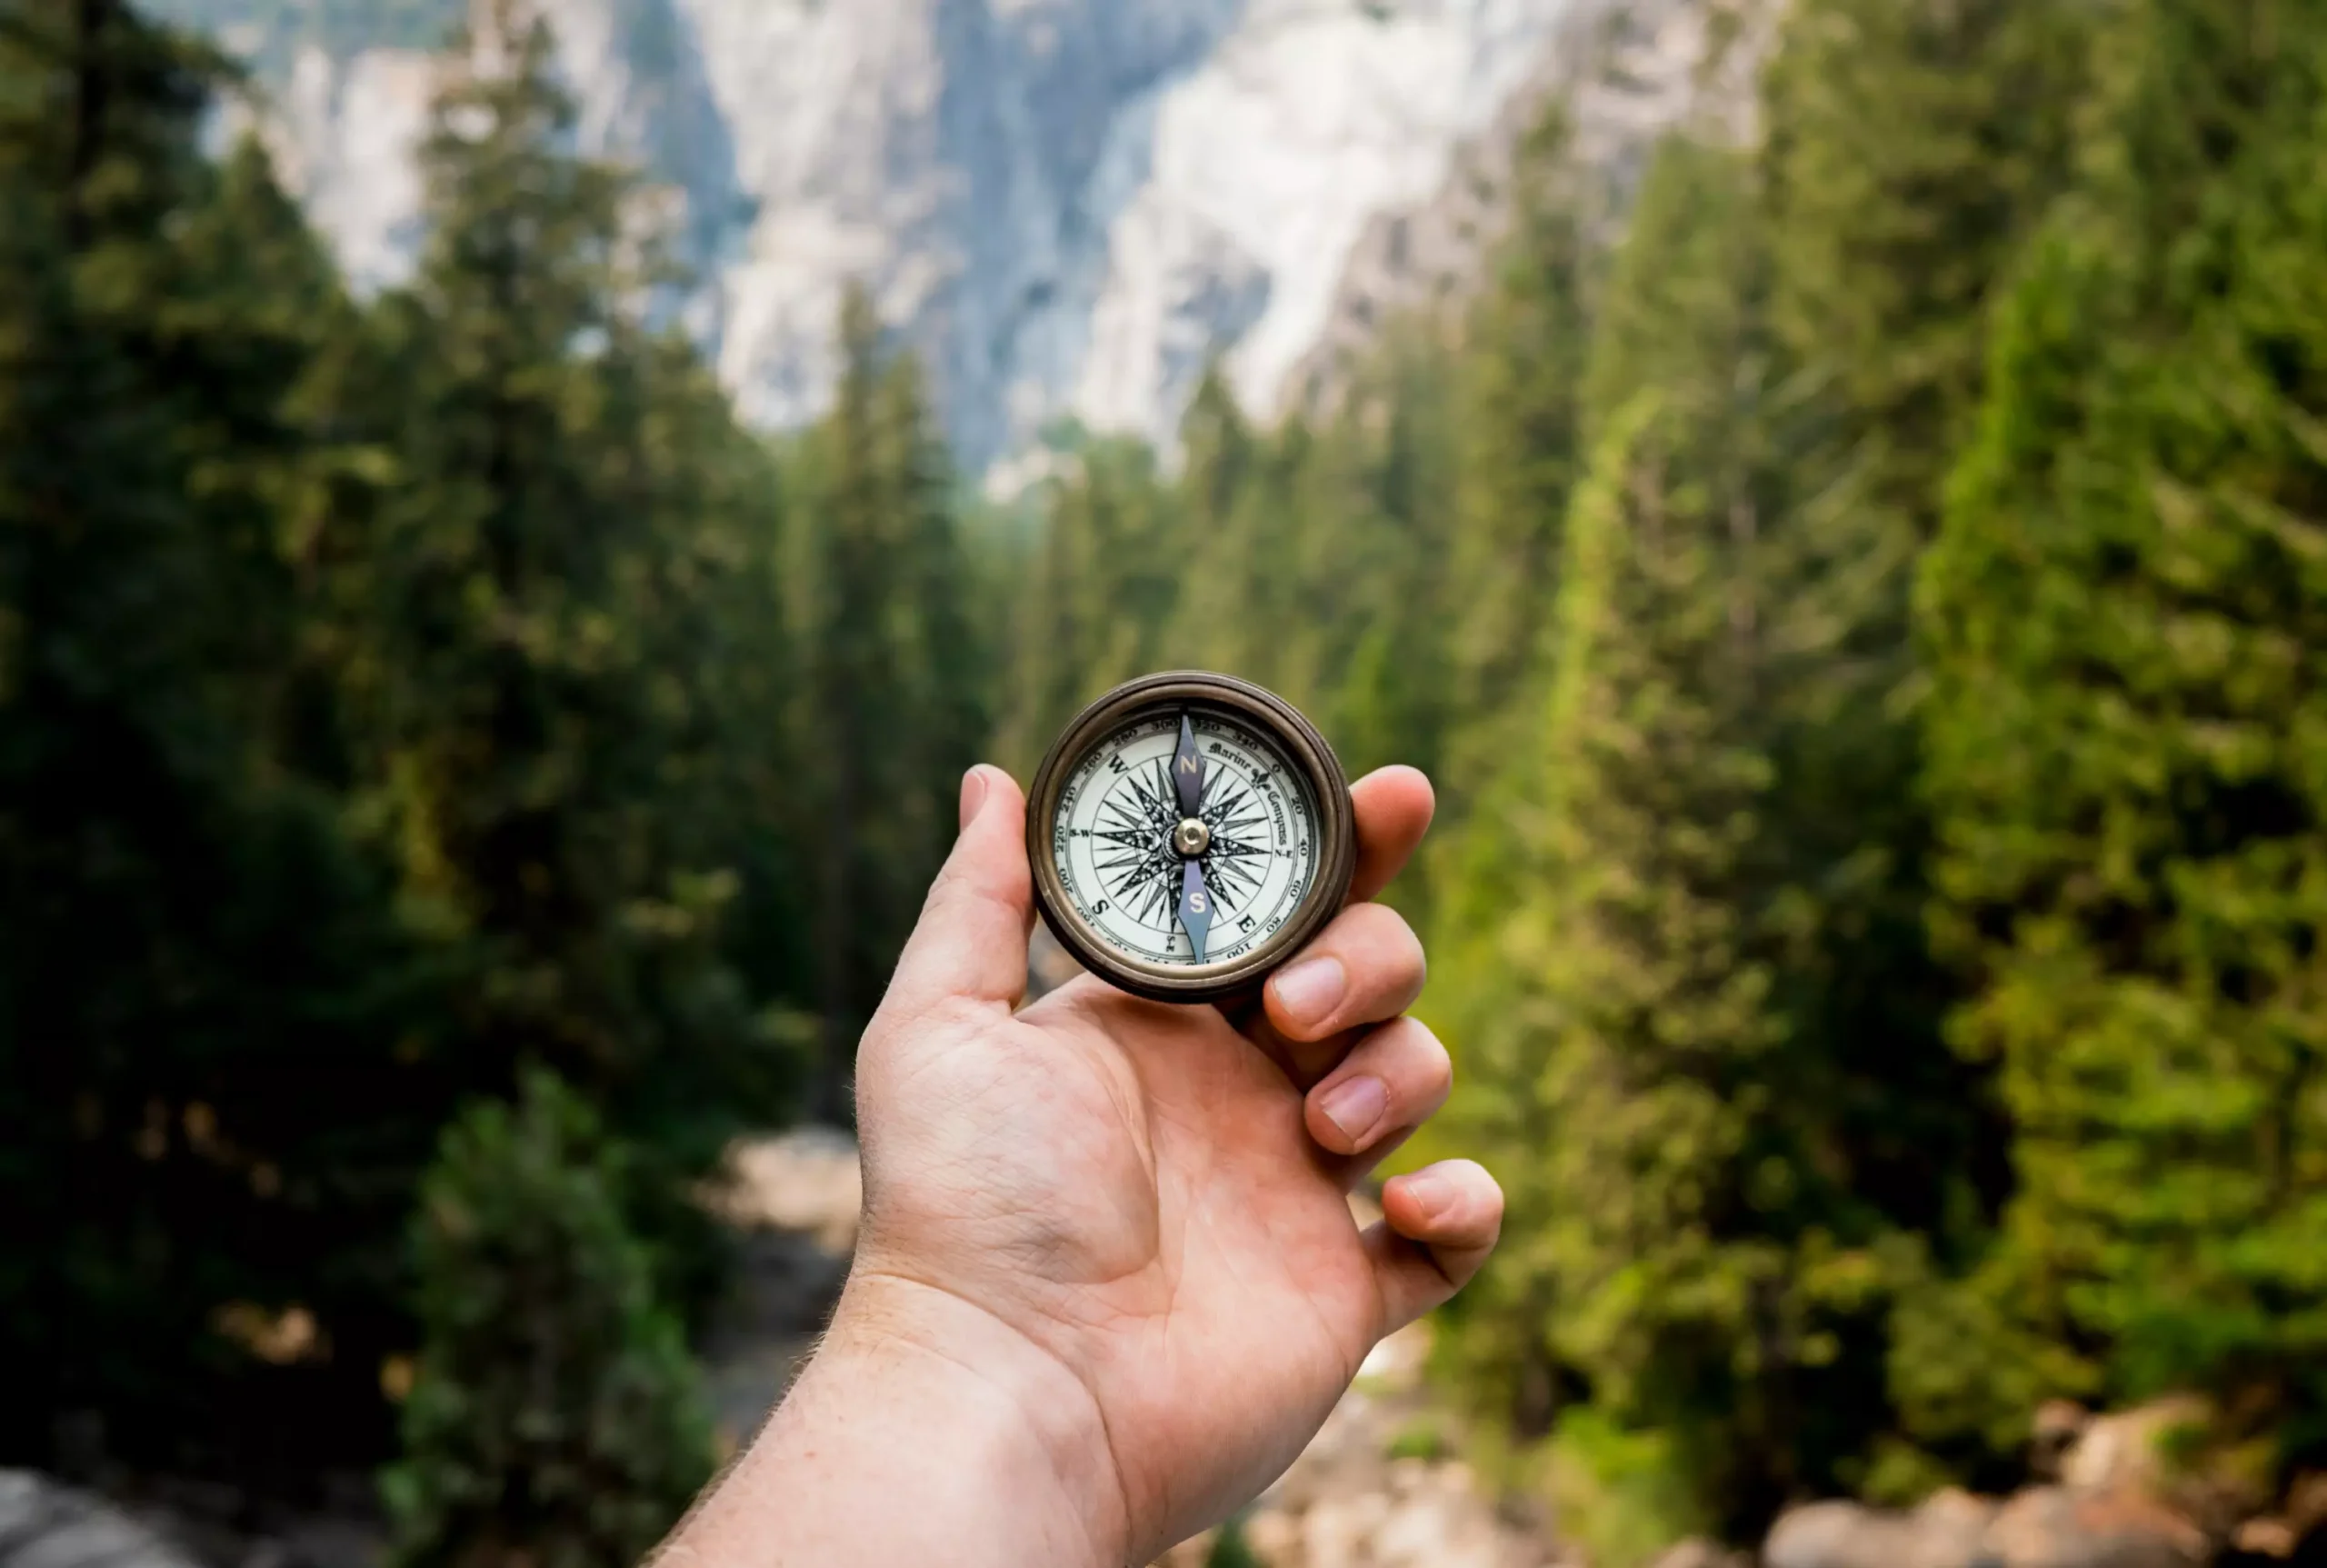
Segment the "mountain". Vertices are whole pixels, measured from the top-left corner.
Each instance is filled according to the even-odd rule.
[[[1612,4],[1575,6],[1533,72],[1509,97],[1484,131],[1456,145],[1439,187],[1421,204],[1385,208],[1368,221],[1343,264],[1339,286],[1314,343],[1276,394],[1314,411],[1328,405],[1387,322],[1402,315],[1437,313],[1477,288],[1509,203],[1520,145],[1555,100],[1566,125],[1572,191],[1591,226],[1603,242],[1615,240],[1654,145],[1668,130],[1683,126],[1703,140],[1743,145],[1755,135],[1756,85],[1783,9],[1779,0],[1618,0]]]
[[[1347,319],[1351,263],[1390,215],[1428,210],[1446,189],[1460,150],[1495,141],[1527,93],[1603,14],[1702,7],[1704,0],[542,0],[579,105],[584,149],[630,161],[663,189],[700,285],[688,312],[749,418],[787,427],[817,413],[832,383],[837,302],[852,279],[868,285],[884,318],[929,365],[961,459],[975,472],[1028,449],[1059,419],[1170,441],[1187,392],[1215,354],[1255,409],[1278,407],[1302,364]],[[430,53],[462,19],[464,0],[154,0],[164,16],[206,30],[251,64],[282,172],[364,285],[392,283],[410,263],[418,189],[410,159],[435,76]]]

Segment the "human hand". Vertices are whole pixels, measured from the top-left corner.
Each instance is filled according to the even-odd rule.
[[[1254,1496],[1300,1453],[1379,1339],[1448,1298],[1483,1262],[1499,1229],[1503,1196],[1483,1168],[1459,1160],[1393,1180],[1383,1190],[1384,1223],[1361,1233],[1345,1194],[1446,1098],[1447,1054],[1421,1023],[1401,1016],[1423,983],[1423,952],[1401,916],[1367,900],[1400,869],[1429,824],[1432,792],[1413,770],[1386,769],[1354,787],[1359,853],[1352,904],[1242,1013],[1145,1003],[1084,976],[1016,1015],[1033,910],[1020,790],[999,769],[978,768],[964,782],[963,833],[858,1054],[865,1207],[855,1264],[825,1347],[746,1468],[795,1511],[808,1478],[824,1495],[885,1485],[904,1514],[789,1535],[800,1563],[890,1562],[933,1551],[946,1563],[1138,1563]],[[720,1563],[747,1539],[749,1502],[722,1493],[680,1538],[679,1548]]]

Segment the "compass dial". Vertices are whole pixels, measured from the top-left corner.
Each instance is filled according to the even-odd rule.
[[[1207,1002],[1247,994],[1321,929],[1346,898],[1354,858],[1354,819],[1345,778],[1325,741],[1298,712],[1269,692],[1229,676],[1182,671],[1133,681],[1101,698],[1069,725],[1039,769],[1029,794],[1027,842],[1038,906],[1054,933],[1082,965],[1123,988],[1161,1001]]]
[[[1186,966],[1235,961],[1283,930],[1314,885],[1320,846],[1314,794],[1283,751],[1253,727],[1221,714],[1162,711],[1117,729],[1084,754],[1061,788],[1051,851],[1062,884],[1078,915],[1103,939],[1134,960]],[[1184,724],[1203,762],[1200,807],[1184,815],[1173,776]],[[1182,907],[1190,862],[1208,904],[1205,948],[1200,954]],[[1191,817],[1203,824],[1203,834],[1180,832]],[[1197,842],[1202,853],[1187,855],[1183,846]]]

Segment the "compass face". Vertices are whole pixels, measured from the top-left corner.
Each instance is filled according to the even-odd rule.
[[[1323,845],[1316,796],[1307,778],[1271,737],[1233,715],[1173,705],[1138,716],[1106,734],[1073,763],[1060,788],[1051,832],[1051,854],[1067,900],[1088,932],[1137,965],[1187,968],[1232,963],[1253,953],[1293,920],[1316,885]],[[1186,757],[1183,724],[1200,760],[1200,831],[1190,828],[1174,772]],[[1189,900],[1204,917],[1195,927],[1208,938],[1200,953],[1189,929]],[[1201,884],[1187,879],[1191,863]]]

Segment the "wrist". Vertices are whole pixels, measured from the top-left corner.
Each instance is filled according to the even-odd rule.
[[[727,1568],[792,1563],[834,1565],[914,1561],[1064,1568],[1117,1568],[1128,1560],[1128,1522],[1120,1484],[1095,1402],[1068,1367],[991,1313],[939,1289],[895,1275],[863,1271],[853,1276],[824,1343],[757,1442],[681,1533],[666,1563]]]

